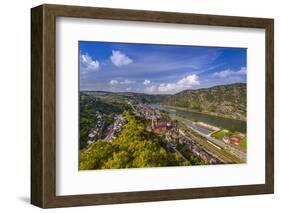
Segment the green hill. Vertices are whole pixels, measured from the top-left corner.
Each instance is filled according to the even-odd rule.
[[[170,96],[171,95],[163,95],[157,94],[157,95],[141,93],[126,92],[122,92],[94,91],[81,91],[80,93],[81,95],[85,95],[92,96],[101,100],[102,101],[106,102],[125,103],[129,102],[138,103],[140,102],[145,103],[158,103],[163,102],[166,98]]]
[[[170,106],[179,107],[185,110],[207,113],[215,115],[220,116],[241,120],[246,120],[246,83],[237,83],[233,84],[216,86],[209,88],[200,89],[194,90],[186,90],[173,95],[166,98],[163,103]]]

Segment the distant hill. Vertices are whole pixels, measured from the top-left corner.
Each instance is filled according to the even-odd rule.
[[[201,112],[224,117],[241,120],[246,120],[246,83],[234,83],[236,84],[222,85],[216,86],[209,88],[205,88],[193,90],[185,90],[176,94],[172,95],[154,95],[141,93],[123,92],[116,92],[94,91],[81,91],[80,95],[87,97],[95,97],[96,101],[95,100],[96,104],[100,103],[119,106],[125,105],[129,102],[134,103],[162,103],[173,107],[177,107],[184,110],[192,111]],[[103,109],[110,109],[110,107],[103,106]]]
[[[171,95],[155,95],[142,93],[124,92],[119,92],[91,91],[82,91],[81,94],[93,95],[95,97],[106,102],[112,102],[112,101],[116,102],[120,102],[122,103],[130,101],[131,102],[140,103],[138,102],[147,103],[158,103],[163,102],[166,98],[170,96]]]
[[[185,109],[186,110],[201,112],[203,112],[215,115],[236,119],[242,120],[246,120],[246,83],[236,83],[234,84],[216,86],[209,88],[200,89],[194,90],[186,90],[170,96],[166,98],[163,102],[164,104]]]

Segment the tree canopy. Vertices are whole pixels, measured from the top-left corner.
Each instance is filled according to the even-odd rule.
[[[135,168],[149,167],[172,166],[180,165],[181,161],[180,156],[176,153],[169,153],[161,144],[161,137],[151,132],[146,131],[144,123],[140,120],[127,112],[125,114],[127,122],[118,136],[114,141],[110,143],[101,141],[98,141],[89,145],[86,151],[80,151],[80,170],[97,169],[104,169]],[[188,165],[189,163],[185,161],[184,165]]]

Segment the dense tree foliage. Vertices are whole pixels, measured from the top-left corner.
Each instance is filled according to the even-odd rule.
[[[167,151],[161,143],[161,137],[151,132],[146,131],[143,122],[127,112],[125,114],[127,121],[127,123],[117,138],[111,143],[98,141],[88,146],[87,151],[80,151],[80,170],[91,169],[100,169],[109,168],[113,169],[124,168],[130,168],[153,167],[166,166],[189,165],[189,162],[182,162],[180,156],[176,153],[171,153]]]

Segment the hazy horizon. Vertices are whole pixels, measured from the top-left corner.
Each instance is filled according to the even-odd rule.
[[[173,94],[168,93],[154,94],[144,92],[140,92],[124,91],[119,92],[115,91],[98,90],[90,90],[84,89],[78,91],[80,92],[97,92],[114,93],[134,93],[150,95],[172,95],[185,91],[197,90],[204,89],[208,89],[219,86],[225,86],[239,84],[245,84],[246,86],[246,83],[240,82],[236,82],[238,83],[224,84],[216,85],[208,87],[192,89],[187,89],[177,92]]]

